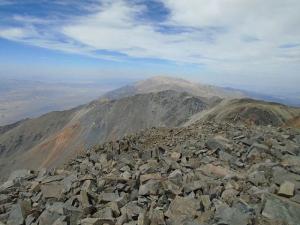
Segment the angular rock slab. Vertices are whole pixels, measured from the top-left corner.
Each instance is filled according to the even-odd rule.
[[[62,185],[58,183],[48,183],[50,184],[45,184],[41,186],[41,190],[43,194],[43,197],[47,199],[47,198],[51,198],[60,199],[62,196],[63,189],[63,185]]]
[[[299,225],[300,221],[300,204],[295,203],[286,199],[275,196],[276,195],[267,194],[266,197],[266,201],[262,214],[265,217],[269,219],[281,221],[290,225]]]
[[[171,203],[165,215],[171,219],[176,220],[187,218],[192,218],[199,214],[198,213],[197,210],[201,207],[200,204],[201,203],[200,201],[193,198],[176,196],[176,197]]]
[[[23,224],[25,220],[25,214],[23,209],[21,205],[19,204],[17,204],[13,206],[8,219],[7,224],[10,225],[23,225]]]
[[[278,192],[278,196],[279,195],[287,197],[292,197],[294,194],[295,184],[291,183],[293,182],[285,181],[286,182],[282,183]]]
[[[236,208],[232,208],[224,204],[217,208],[215,215],[215,218],[217,218],[219,222],[218,224],[239,225],[248,225],[250,220],[250,219],[249,215],[242,212]]]

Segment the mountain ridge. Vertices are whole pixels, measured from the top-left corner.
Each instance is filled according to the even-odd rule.
[[[187,90],[186,86],[194,85],[185,80],[183,86],[179,88],[177,84],[184,81],[172,79],[171,85],[165,85],[169,79],[160,77],[138,83],[140,91],[133,90],[124,93],[124,89],[119,89],[87,104],[65,111],[52,112],[35,119],[30,119],[13,125],[8,129],[0,135],[0,159],[1,176],[6,176],[13,170],[25,167],[26,168],[55,167],[61,165],[78,153],[85,149],[106,141],[114,140],[126,135],[151,127],[182,127],[198,121],[213,121],[220,122],[227,121],[237,123],[254,123],[260,125],[286,126],[294,126],[293,119],[300,115],[300,109],[278,104],[243,98],[233,99],[227,95],[223,98],[212,95],[217,92],[212,92],[205,97],[192,94],[203,91]],[[163,79],[163,84],[157,83]],[[147,82],[153,83],[147,86]],[[168,89],[162,91],[163,87]],[[148,87],[143,89],[144,85]],[[176,90],[167,90],[173,88]]]
[[[166,76],[156,76],[145,80],[138,81],[130,85],[125,86],[109,92],[102,97],[110,99],[115,99],[136,94],[143,93],[157,92],[165,90],[173,90],[181,92],[187,92],[196,96],[208,98],[216,97],[227,98],[240,98],[248,96],[241,91],[234,89],[228,90],[228,89],[211,85],[203,84],[197,82],[193,82],[179,78],[170,77]]]
[[[177,126],[186,122],[191,115],[202,110],[209,105],[202,98],[198,98],[185,93],[168,90],[162,92],[141,94],[116,100],[100,102],[96,102],[67,111],[49,113],[39,118],[26,121],[13,128],[0,136],[1,156],[1,170],[2,174],[21,167],[33,168],[42,166],[49,167],[61,165],[68,159],[85,148],[98,144],[106,140],[111,140],[119,138],[127,133],[132,133],[144,128],[149,128],[153,126]],[[6,162],[14,160],[14,166]]]

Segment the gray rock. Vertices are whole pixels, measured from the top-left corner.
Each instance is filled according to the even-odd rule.
[[[177,161],[181,158],[182,154],[179,152],[173,152],[170,154],[170,158],[176,161]]]
[[[62,216],[60,217],[56,220],[55,221],[52,225],[68,225],[67,218],[66,216]]]
[[[205,211],[208,211],[210,209],[211,203],[209,195],[202,195],[201,194],[200,199]]]
[[[158,209],[154,209],[150,210],[149,216],[151,221],[151,224],[164,225],[165,225],[164,214],[162,210]]]
[[[222,204],[216,208],[215,218],[218,220],[218,224],[237,225],[246,225],[250,224],[250,216],[246,214],[235,208],[229,206],[225,204]]]
[[[265,176],[265,172],[263,171],[255,171],[251,173],[248,176],[249,181],[255,185],[258,186],[258,185],[262,185],[268,182],[267,181],[267,180]]]
[[[294,194],[295,184],[291,182],[287,181],[286,181],[280,185],[280,190],[279,188],[278,195],[279,195],[287,197],[293,197]]]
[[[200,201],[197,200],[193,198],[176,196],[176,197],[171,203],[166,213],[164,215],[173,220],[187,218],[192,218],[198,215],[198,211],[200,208]]]
[[[27,225],[32,225],[36,219],[34,215],[32,214],[30,216],[29,214],[26,218],[25,223]]]
[[[25,223],[26,213],[25,208],[23,204],[23,202],[16,204],[12,207],[12,208],[10,212],[9,217],[7,223],[7,225],[23,225],[24,221]]]
[[[114,202],[118,201],[121,197],[120,198],[119,194],[115,193],[102,193],[101,196],[101,202],[110,202],[114,201]]]
[[[141,214],[143,211],[144,210],[140,207],[134,202],[130,202],[124,206],[121,210],[122,214],[126,214],[128,219],[130,220],[135,219],[137,219],[140,213]]]
[[[77,180],[77,176],[76,174],[72,174],[68,176],[63,179],[63,184],[64,188],[63,191],[64,193],[68,193],[72,188],[72,184]]]
[[[53,182],[54,183],[45,184],[41,186],[41,191],[43,195],[43,197],[47,199],[48,198],[53,198],[59,200],[63,195],[63,185],[59,183]]]
[[[79,208],[79,202],[75,196],[66,201],[63,206],[63,214],[69,217],[70,219],[70,224],[77,224],[77,223],[81,217],[82,218],[84,214],[83,210],[80,206]],[[78,205],[75,204],[77,203]]]
[[[300,156],[286,155],[285,155],[282,160],[281,164],[286,167],[290,167],[289,168],[291,171],[300,175]]]
[[[236,195],[237,196],[239,192],[236,190],[231,188],[229,189],[224,190],[221,196],[221,199],[228,204],[232,204],[232,202],[236,199]]]
[[[201,189],[206,187],[207,183],[206,185],[205,181],[199,180],[195,180],[197,181],[193,181],[189,183],[186,183],[184,186],[184,192],[187,193]]]
[[[267,194],[266,197],[266,202],[264,207],[262,213],[263,216],[269,219],[281,221],[287,224],[292,225],[298,225],[300,220],[300,204],[275,196],[276,195]]]
[[[142,212],[142,213],[139,214],[137,224],[140,225],[150,225],[151,222],[147,215],[147,214]]]
[[[111,224],[115,224],[115,220],[113,216],[113,212],[111,208],[106,207],[98,211],[94,214],[93,213],[93,217],[96,217],[98,219],[98,223],[96,224],[100,224],[101,221],[102,225],[104,223]]]
[[[223,151],[219,151],[219,156],[220,160],[228,162],[235,160],[235,157],[232,155],[222,150]]]
[[[9,196],[4,194],[0,194],[0,205],[3,204],[8,203],[9,202],[10,198]]]
[[[290,200],[295,202],[299,204],[300,204],[300,194],[296,194],[296,195],[293,196],[295,197],[290,198]]]
[[[53,212],[46,210],[45,210],[40,216],[38,219],[39,223],[45,225],[51,225],[62,215],[60,214],[55,213],[57,212]]]
[[[179,186],[168,180],[164,181],[164,183],[163,181],[162,186],[165,191],[169,191],[174,194],[177,195],[181,194],[183,187]]]
[[[149,180],[161,180],[162,178],[160,174],[158,173],[153,173],[149,174],[144,174],[140,176],[140,183],[142,184]]]
[[[300,188],[300,175],[293,173],[290,172],[286,170],[281,167],[275,167],[271,170],[273,170],[273,182],[278,185],[281,185],[283,182],[288,181],[293,182],[291,183],[295,184],[295,188],[298,189]]]
[[[9,180],[7,181],[0,186],[0,193],[7,193],[5,192],[9,191],[9,189],[15,186],[16,186],[15,182],[11,180]]]
[[[56,181],[60,181],[64,179],[65,177],[65,175],[54,175],[56,176],[43,177],[42,182],[40,183],[44,184],[51,183]]]
[[[210,149],[212,150],[216,150],[218,149],[224,151],[227,149],[229,149],[231,147],[229,143],[230,143],[230,141],[224,137],[222,136],[215,136],[215,137],[210,139],[206,142],[206,146]]]
[[[161,185],[160,181],[156,180],[150,180],[145,183],[146,184],[140,185],[139,190],[139,195],[154,195],[158,194],[159,188],[160,190]]]
[[[178,169],[176,170],[175,170],[169,174],[168,178],[169,180],[170,181],[175,184],[179,186],[181,186],[183,181],[183,177],[182,172]]]

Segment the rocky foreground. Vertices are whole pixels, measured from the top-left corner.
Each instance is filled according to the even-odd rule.
[[[300,224],[300,130],[262,126],[261,127],[229,124],[197,123],[188,127],[171,129],[163,128],[155,128],[143,131],[137,134],[125,137],[121,140],[98,146],[77,157],[62,169],[31,171],[23,170],[15,171],[0,189],[0,224],[17,225],[74,225],[78,224],[85,225],[119,224],[136,225],[197,225],[214,224],[243,225],[252,224],[293,225]]]

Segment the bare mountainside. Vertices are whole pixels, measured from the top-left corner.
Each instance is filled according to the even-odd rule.
[[[183,125],[193,115],[208,107],[205,99],[192,96],[186,93],[182,93],[169,90],[156,93],[142,94],[117,100],[97,102],[93,102],[89,104],[67,111],[49,113],[36,119],[27,120],[6,130],[0,137],[1,171],[2,175],[7,175],[12,170],[20,168],[35,168],[56,166],[62,164],[76,153],[81,151],[86,147],[101,143],[102,141],[115,139],[120,137],[127,133],[131,133],[145,128],[149,128],[155,126],[166,126],[170,127]]]
[[[193,95],[198,96],[210,98],[214,97],[229,98],[233,99],[234,98],[243,98],[247,96],[244,92],[238,90],[222,88],[220,87],[198,83],[193,82],[177,78],[160,76],[156,76],[158,77],[153,77],[149,79],[137,82],[131,85],[128,85],[110,92],[103,96],[112,99],[121,98],[125,96],[131,96],[135,94],[142,93],[158,92],[165,90],[174,90],[180,92],[187,92]]]
[[[84,105],[65,111],[48,113],[38,118],[27,120],[0,128],[0,176],[5,177],[13,170],[21,168],[35,168],[60,166],[79,152],[89,147],[106,141],[115,140],[125,135],[140,131],[142,129],[153,127],[181,127],[199,120],[205,121],[209,120],[254,123],[260,125],[287,126],[294,126],[299,119],[300,112],[299,108],[292,108],[284,105],[248,99],[232,99],[226,96],[222,99],[212,94],[199,97],[201,91],[197,84],[198,89],[186,88],[194,84],[182,80],[170,79],[168,83],[166,78],[159,77],[135,84],[137,89],[126,92],[128,87],[108,93],[105,97]],[[173,89],[160,91],[164,88]],[[121,95],[128,96],[121,99]],[[162,80],[166,82],[157,82]],[[181,92],[186,90],[190,92]]]
[[[201,120],[204,121],[210,121],[221,122],[225,121],[230,122],[242,122],[250,124],[263,125],[283,126],[286,125],[296,127],[300,127],[298,121],[300,112],[299,108],[293,107],[288,107],[282,104],[245,98],[243,99],[239,99],[223,100],[217,104],[213,107],[194,115],[188,123],[191,124],[192,122]]]

